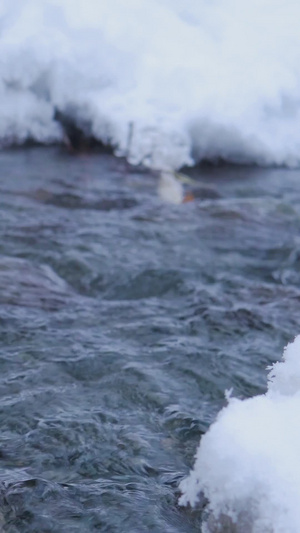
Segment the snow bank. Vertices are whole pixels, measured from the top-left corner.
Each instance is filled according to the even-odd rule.
[[[297,166],[300,162],[300,35],[299,28],[300,4],[292,0],[274,2],[268,0],[76,0],[0,0],[0,139],[2,143],[23,143],[29,138],[45,143],[62,140],[62,127],[54,118],[56,110],[70,115],[85,132],[114,147],[116,154],[125,155],[132,163],[142,162],[153,167],[173,169],[205,159],[223,158],[234,161],[273,165]]]
[[[269,375],[268,390],[266,394],[242,401],[230,397],[228,406],[221,411],[216,421],[202,439],[197,454],[194,469],[181,484],[182,495],[181,504],[195,504],[202,490],[209,501],[210,516],[202,531],[228,531],[221,526],[229,520],[237,525],[232,531],[243,533],[300,533],[300,463],[299,459],[300,441],[300,335],[293,343],[288,345],[284,351],[283,362],[277,363],[273,366]]]

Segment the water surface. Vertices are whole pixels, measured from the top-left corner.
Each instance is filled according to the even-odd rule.
[[[151,173],[130,167],[122,160],[103,154],[72,157],[53,147],[0,152],[0,395],[1,527],[4,532],[164,532],[199,532],[202,511],[178,508],[178,482],[187,474],[200,439],[224,403],[224,390],[232,387],[235,395],[244,398],[266,391],[266,367],[271,364],[287,342],[299,333],[300,265],[300,172],[240,167],[210,167],[193,170],[195,201],[177,206],[165,204],[157,196],[157,179]]]

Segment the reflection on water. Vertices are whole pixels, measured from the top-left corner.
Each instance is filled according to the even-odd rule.
[[[1,363],[0,394],[1,528],[9,532],[66,531],[191,532],[200,530],[201,510],[192,511],[177,507],[177,486],[192,464],[199,440],[224,403],[224,390],[233,386],[235,395],[246,397],[265,390],[265,368],[299,329],[300,198],[297,171],[220,168],[194,169],[193,190],[212,192],[194,194],[195,201],[176,206],[165,204],[157,197],[157,178],[108,155],[73,157],[60,154],[55,148],[1,152],[0,205],[0,359]]]

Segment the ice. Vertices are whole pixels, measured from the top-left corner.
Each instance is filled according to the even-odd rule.
[[[202,491],[209,501],[210,515],[207,522],[203,527],[203,531],[228,531],[221,526],[229,520],[235,527],[232,531],[243,533],[300,533],[300,465],[299,461],[300,433],[299,415],[300,411],[300,335],[284,351],[283,361],[275,364],[269,374],[268,390],[266,394],[242,401],[234,398],[229,398],[229,404],[220,413],[216,421],[202,439],[197,453],[194,469],[181,484],[182,496],[180,502],[184,505],[189,503],[195,505]]]
[[[159,175],[158,188],[158,194],[160,198],[166,202],[176,204],[181,204],[184,199],[183,186],[181,182],[175,177],[173,173],[164,171]]]
[[[296,166],[300,164],[300,34],[299,30],[300,4],[292,0],[274,2],[262,0],[98,0],[0,0],[0,139],[2,143],[22,143],[29,139],[45,143],[61,141],[63,137],[61,125],[54,119],[56,110],[71,115],[79,126],[102,142],[113,146],[117,155],[125,156],[133,163],[142,163],[161,170],[171,170],[206,159],[224,159],[236,162]]]

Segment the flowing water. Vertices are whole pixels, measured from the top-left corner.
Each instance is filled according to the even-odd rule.
[[[0,483],[1,528],[3,532],[116,532],[125,533],[201,531],[201,510],[178,507],[178,484],[192,466],[199,440],[225,403],[224,390],[232,387],[235,395],[244,398],[266,391],[266,367],[276,360],[283,347],[299,331],[300,267],[300,171],[274,170],[231,166],[193,168],[195,201],[176,206],[163,203],[157,196],[157,178],[150,172],[132,167],[108,154],[70,156],[55,148],[35,148],[0,152],[0,362]]]

